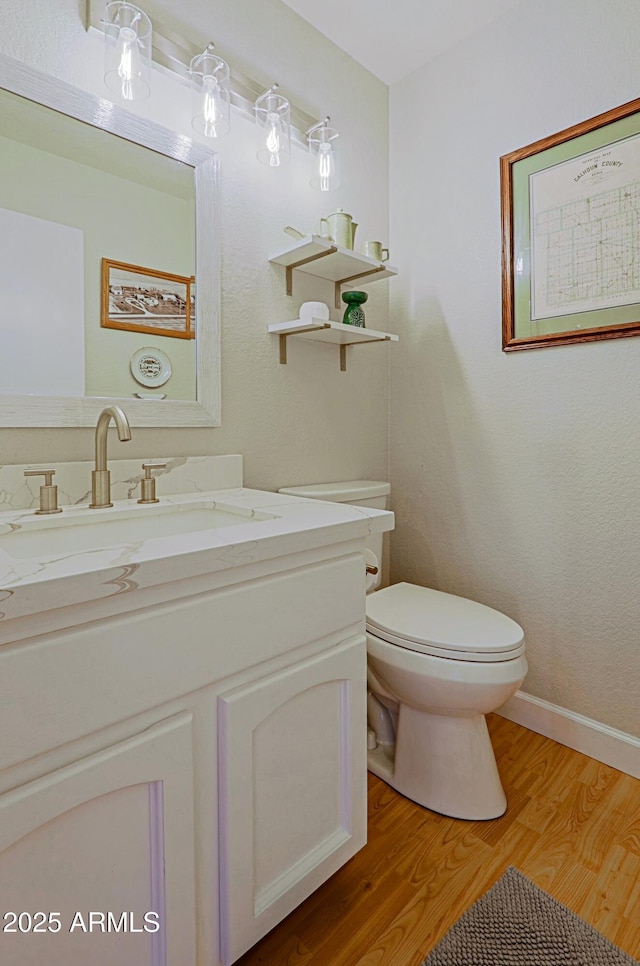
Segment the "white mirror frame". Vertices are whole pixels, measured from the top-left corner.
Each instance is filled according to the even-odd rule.
[[[75,397],[20,395],[0,395],[0,427],[70,427],[93,426],[105,405],[117,404],[124,408],[133,427],[211,427],[220,425],[221,395],[220,350],[220,264],[218,226],[218,160],[216,154],[188,137],[171,131],[57,79],[27,66],[4,55],[0,55],[0,87],[50,108],[189,165],[194,169],[196,206],[196,318],[197,401],[167,400],[140,400],[130,397]]]

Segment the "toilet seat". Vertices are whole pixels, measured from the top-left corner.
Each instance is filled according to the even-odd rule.
[[[505,615],[475,601],[408,583],[400,583],[368,595],[366,603],[366,619],[367,631],[380,639],[410,650],[452,660],[490,663],[512,660],[525,653],[524,633],[519,625]]]

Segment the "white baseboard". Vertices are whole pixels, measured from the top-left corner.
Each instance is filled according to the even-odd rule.
[[[640,779],[640,738],[631,735],[531,695],[519,691],[497,711],[498,714],[533,731],[558,742],[634,777]]]

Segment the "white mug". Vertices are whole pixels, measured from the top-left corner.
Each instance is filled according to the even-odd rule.
[[[366,241],[362,247],[362,253],[378,261],[388,261],[389,257],[389,249],[383,247],[381,242],[377,241]]]

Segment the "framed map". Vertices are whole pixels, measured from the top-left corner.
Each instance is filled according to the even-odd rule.
[[[640,335],[640,98],[501,157],[503,351]]]

